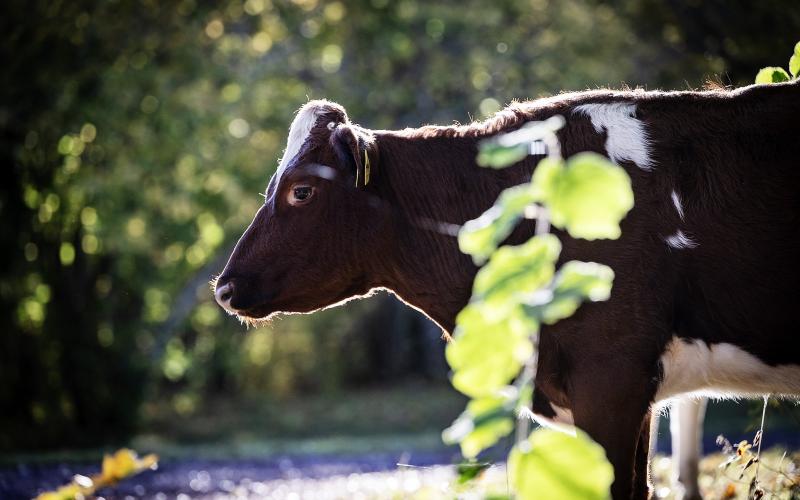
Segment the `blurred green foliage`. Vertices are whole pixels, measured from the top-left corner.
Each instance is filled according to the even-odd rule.
[[[0,86],[0,218],[0,407],[0,449],[85,444],[123,439],[137,428],[143,402],[169,401],[178,417],[191,414],[213,393],[283,396],[305,391],[334,392],[386,364],[373,361],[382,337],[393,340],[419,325],[382,299],[308,317],[293,317],[247,333],[213,304],[206,282],[224,266],[224,258],[261,201],[260,196],[281,152],[293,111],[309,98],[326,97],[342,103],[357,122],[378,129],[484,117],[514,98],[528,98],[569,89],[622,84],[674,87],[697,85],[716,74],[735,83],[748,82],[760,65],[795,37],[799,14],[792,1],[743,2],[544,0],[441,2],[369,0],[338,1],[294,0],[159,1],[155,0],[75,1],[13,0],[3,3]],[[412,369],[407,361],[396,363],[398,373]],[[385,331],[388,317],[394,333]]]

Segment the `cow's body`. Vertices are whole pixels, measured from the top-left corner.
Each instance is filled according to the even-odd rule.
[[[800,163],[793,152],[800,128],[789,118],[800,109],[800,90],[796,84],[779,89],[756,88],[730,93],[645,95],[626,100],[636,104],[636,116],[649,138],[650,169],[622,161],[633,180],[636,206],[623,223],[623,235],[618,241],[601,243],[566,242],[564,258],[589,258],[611,265],[617,274],[610,303],[588,305],[567,321],[543,331],[536,409],[552,418],[558,418],[559,408],[588,407],[583,415],[574,414],[575,422],[600,438],[616,466],[626,459],[613,456],[614,450],[625,449],[625,458],[637,454],[636,474],[644,475],[644,443],[632,443],[636,415],[647,415],[643,404],[687,393],[800,395],[800,338],[794,325],[793,312],[800,303],[794,289],[799,277],[795,260],[800,254],[799,220],[800,208]],[[568,154],[579,151],[569,146],[569,130],[562,137]],[[620,417],[627,412],[634,419],[628,423]],[[608,394],[600,402],[596,391]],[[600,336],[591,341],[581,335]]]
[[[795,291],[800,275],[796,260],[800,254],[800,163],[798,159],[800,83],[724,91],[663,93],[595,91],[571,94],[511,106],[484,123],[453,127],[427,127],[394,132],[353,128],[356,140],[339,138],[339,122],[350,124],[342,109],[329,103],[317,103],[320,113],[303,108],[294,122],[313,123],[295,157],[287,160],[269,186],[267,202],[238,245],[220,280],[224,293],[220,303],[242,316],[265,316],[279,311],[306,312],[379,287],[388,288],[452,332],[456,313],[467,303],[476,269],[467,257],[459,253],[451,228],[483,213],[503,189],[529,180],[539,156],[504,170],[481,169],[474,164],[479,139],[560,113],[567,121],[559,136],[565,157],[586,150],[605,154],[625,168],[632,180],[636,205],[622,223],[622,238],[612,241],[577,241],[562,233],[562,261],[574,259],[602,262],[614,268],[616,276],[610,301],[582,306],[574,316],[542,330],[534,409],[543,419],[574,421],[604,447],[615,469],[614,498],[645,497],[650,408],[654,402],[687,393],[800,395],[800,338],[792,324],[800,299]],[[324,226],[334,225],[348,236],[331,236],[357,260],[326,267],[330,283],[315,293],[281,292],[283,271],[264,276],[251,267],[281,259],[276,250],[252,250],[286,235],[267,236],[285,218],[300,213],[282,206],[287,189],[305,189],[304,167],[336,164],[324,172],[356,184],[348,188],[316,183],[314,189],[336,191],[343,214],[325,215]],[[507,243],[521,243],[533,235],[533,223],[527,221],[512,234]],[[371,162],[372,181],[359,185],[357,175],[365,157]],[[257,280],[273,288],[254,292]],[[320,193],[317,205],[330,202]]]

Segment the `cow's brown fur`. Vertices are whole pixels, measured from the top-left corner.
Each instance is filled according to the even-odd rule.
[[[604,446],[615,469],[614,498],[646,497],[646,467],[650,407],[661,376],[659,360],[672,336],[735,344],[768,364],[800,364],[800,337],[795,332],[799,254],[800,174],[797,151],[800,83],[698,92],[589,91],[512,105],[487,121],[463,126],[427,127],[397,131],[370,131],[351,124],[342,108],[334,103],[309,103],[325,110],[299,153],[269,186],[266,201],[239,242],[219,281],[236,284],[230,306],[242,316],[259,318],[278,312],[308,312],[385,287],[435,320],[447,332],[454,330],[456,314],[468,301],[476,268],[459,250],[451,229],[483,213],[505,188],[527,181],[540,157],[532,157],[506,170],[490,170],[475,166],[478,140],[559,113],[568,119],[559,136],[565,157],[584,150],[605,153],[605,135],[596,132],[588,118],[571,112],[579,103],[632,102],[651,139],[653,171],[646,171],[629,162],[622,162],[632,179],[636,206],[623,222],[620,240],[587,242],[559,233],[564,245],[562,259],[592,260],[610,265],[617,274],[609,302],[585,305],[572,317],[542,331],[534,410],[552,417],[551,403],[571,409],[576,423]],[[678,228],[698,239],[700,245],[689,252],[668,247],[663,240]],[[297,184],[315,186],[315,200],[301,208],[288,205],[286,195]],[[532,222],[523,222],[507,241],[511,244],[523,242],[533,234]],[[673,189],[681,194],[687,218],[682,221],[670,199]],[[372,165],[370,183],[362,184],[365,151]]]

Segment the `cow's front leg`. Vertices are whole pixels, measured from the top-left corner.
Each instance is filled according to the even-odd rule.
[[[637,445],[634,470],[634,489],[633,498],[650,498],[652,490],[652,485],[649,470],[650,453],[651,428],[653,424],[651,409],[645,416],[643,420],[641,429]]]
[[[649,444],[649,409],[654,391],[646,382],[652,378],[646,370],[631,370],[629,365],[626,370],[615,371],[607,364],[603,366],[587,367],[571,380],[570,398],[575,423],[606,450],[607,457],[614,469],[615,478],[611,489],[612,497],[616,500],[642,499],[648,497],[647,457]]]

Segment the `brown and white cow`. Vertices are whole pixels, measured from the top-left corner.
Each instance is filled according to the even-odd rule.
[[[286,151],[267,189],[265,202],[239,241],[217,283],[216,298],[227,311],[246,319],[266,318],[277,313],[306,313],[386,288],[436,321],[446,331],[453,331],[456,313],[467,303],[477,268],[459,250],[452,230],[488,209],[503,189],[528,181],[540,157],[533,156],[505,170],[480,169],[474,162],[479,140],[558,114],[567,118],[559,137],[565,157],[584,150],[602,153],[625,168],[632,180],[636,205],[623,222],[620,240],[587,242],[559,233],[564,245],[562,258],[595,261],[610,265],[617,273],[610,301],[582,306],[574,316],[542,331],[534,410],[543,418],[574,422],[604,447],[616,473],[612,493],[615,499],[646,498],[650,413],[653,403],[687,394],[742,395],[800,395],[800,340],[794,314],[800,307],[800,155],[800,82],[726,90],[694,92],[590,91],[513,104],[484,122],[461,126],[432,126],[396,131],[367,130],[352,123],[341,105],[314,100],[301,108],[291,126]],[[533,223],[527,220],[508,238],[508,244],[519,244],[533,235]]]

